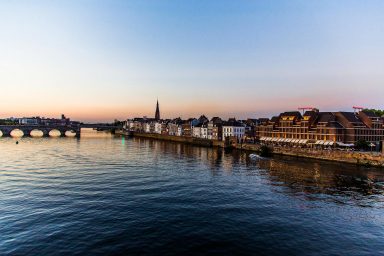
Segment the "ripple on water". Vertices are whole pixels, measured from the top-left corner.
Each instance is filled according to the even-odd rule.
[[[201,148],[178,144],[138,139],[128,139],[123,142],[112,137],[86,138],[78,140],[73,138],[22,138],[16,147],[12,138],[1,138],[0,145],[2,155],[0,162],[0,254],[53,254],[57,255],[76,254],[211,254],[252,254],[256,253],[273,254],[346,254],[351,255],[380,254],[379,248],[384,248],[384,220],[382,213],[384,202],[384,176],[381,170],[365,169],[319,162],[294,160],[283,158],[265,159],[256,163],[248,163],[245,154],[237,152],[228,154],[216,149]]]

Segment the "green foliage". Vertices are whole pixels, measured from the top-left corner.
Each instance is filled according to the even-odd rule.
[[[355,143],[355,148],[365,150],[369,148],[369,143],[367,141],[363,140],[360,140]]]
[[[372,112],[381,117],[382,116],[384,115],[384,110],[372,109],[365,109],[362,111],[367,111]]]
[[[113,125],[116,126],[123,126],[124,122],[122,121],[118,121],[120,120],[115,119]]]
[[[17,125],[18,123],[19,122],[9,120],[7,119],[0,119],[0,125]]]
[[[273,149],[265,145],[262,145],[260,148],[260,156],[265,157],[270,157],[272,155]]]

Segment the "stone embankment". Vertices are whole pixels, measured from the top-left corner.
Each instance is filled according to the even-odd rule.
[[[344,151],[335,149],[329,150],[323,150],[307,148],[278,147],[271,147],[274,155],[275,154],[296,157],[309,158],[323,160],[340,162],[361,165],[381,167],[384,167],[384,154],[377,152],[370,152],[348,151]],[[258,144],[238,144],[234,147],[240,149],[259,152],[261,146]]]
[[[205,139],[191,137],[175,136],[158,134],[140,133],[135,132],[133,136],[136,137],[148,138],[152,139],[177,142],[183,143],[200,146],[208,147],[221,146],[222,143],[217,143],[216,141]]]
[[[293,148],[274,148],[274,154],[278,154],[298,157],[302,157],[318,159],[332,161],[362,165],[371,166],[384,167],[384,155],[376,152],[360,152],[350,151],[328,150],[301,149],[296,148],[292,149]]]
[[[281,155],[304,158],[308,158],[354,164],[368,166],[384,167],[384,154],[376,152],[358,152],[352,151],[330,150],[322,150],[307,148],[274,147],[272,146],[273,154]],[[206,147],[225,147],[224,142],[220,141],[216,141],[198,138],[156,134],[138,133],[134,133],[134,137],[142,137],[152,139],[177,142]],[[250,151],[259,152],[261,145],[259,144],[238,144],[234,143],[232,148]]]

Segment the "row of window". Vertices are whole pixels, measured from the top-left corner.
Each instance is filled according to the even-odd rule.
[[[224,127],[223,130],[224,133],[232,133],[232,131],[235,133],[244,133],[244,128],[242,127],[236,128],[238,127],[232,128],[228,128]]]

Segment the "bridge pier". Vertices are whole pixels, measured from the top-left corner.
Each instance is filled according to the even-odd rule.
[[[41,130],[43,133],[43,137],[49,137],[49,130],[45,129],[41,129]]]
[[[2,137],[10,137],[10,134],[11,130],[5,129],[1,129],[2,135]]]
[[[23,132],[23,136],[21,137],[31,137],[30,133],[31,133],[32,130],[30,129],[19,129]]]
[[[81,129],[80,127],[77,131],[76,129],[76,133],[75,137],[78,139],[80,139],[81,135]]]

